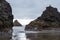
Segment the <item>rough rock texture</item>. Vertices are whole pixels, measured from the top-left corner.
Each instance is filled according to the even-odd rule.
[[[5,37],[8,36],[8,34],[12,34],[11,31],[13,26],[13,15],[12,15],[12,9],[9,3],[6,1],[5,0],[0,0],[0,34],[1,34],[1,36],[3,36],[6,35]],[[4,38],[2,37],[2,39],[0,38],[1,40]],[[1,34],[1,32],[3,33]],[[5,33],[7,33],[5,34]],[[7,35],[6,34],[7,34]]]
[[[43,11],[42,15],[35,20],[31,22],[27,25],[26,26],[25,30],[38,30],[45,29],[56,28],[60,27],[60,14],[57,9],[58,8],[54,8],[50,6],[45,8],[47,9],[44,11]]]
[[[17,21],[19,20],[15,20],[13,24],[15,25],[13,26],[23,26]]]

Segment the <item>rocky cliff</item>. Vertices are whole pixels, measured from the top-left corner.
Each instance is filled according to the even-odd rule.
[[[10,5],[7,1],[4,0],[0,0],[0,39],[3,40],[3,39],[6,40],[4,39],[9,40],[12,36],[11,37],[12,32],[11,34],[12,30],[11,32],[13,25],[13,20],[12,9]]]
[[[19,20],[15,20],[13,24],[15,25],[13,26],[23,26],[17,21]]]
[[[43,11],[42,15],[33,21],[31,22],[27,25],[26,26],[25,30],[36,30],[47,29],[52,28],[56,28],[60,27],[60,14],[57,9],[58,8],[51,7],[53,6],[49,6],[45,8],[47,9],[44,11]]]
[[[12,9],[10,5],[7,1],[3,0],[0,0],[0,31],[5,31],[3,30],[11,29],[13,25],[13,20]]]

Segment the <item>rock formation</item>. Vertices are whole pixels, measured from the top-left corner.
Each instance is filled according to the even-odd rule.
[[[45,29],[56,28],[60,27],[60,14],[57,9],[58,8],[54,8],[50,6],[46,7],[46,9],[47,10],[43,11],[42,15],[35,20],[31,22],[27,25],[26,26],[25,30],[38,30]]]
[[[19,20],[15,20],[13,24],[15,25],[13,26],[23,26],[17,21]]]
[[[4,36],[5,35],[5,37],[7,37],[9,33],[13,34],[11,32],[8,32],[12,30],[12,27],[13,27],[13,15],[12,15],[12,9],[10,5],[7,1],[4,0],[0,0],[0,32],[2,32],[2,35],[1,36]],[[1,40],[3,40],[4,38],[1,39],[0,37]],[[6,34],[3,33],[6,33]],[[6,35],[7,34],[7,35]]]

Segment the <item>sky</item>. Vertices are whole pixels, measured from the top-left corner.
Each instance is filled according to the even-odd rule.
[[[46,7],[50,5],[54,7],[58,8],[59,12],[60,10],[60,0],[7,0],[10,4],[12,8],[12,11],[14,12],[12,12],[14,16],[14,19],[35,19],[40,16],[41,16],[42,12],[44,11]]]
[[[44,10],[46,9],[47,6],[51,5],[52,7],[56,7],[60,13],[60,0],[7,0],[10,4],[12,8],[12,12],[14,16],[14,21],[15,19],[18,19],[19,22],[21,22],[21,24],[25,25],[32,21],[33,19],[36,19],[37,17],[41,16],[42,13],[43,13]],[[20,21],[19,21],[20,20]]]

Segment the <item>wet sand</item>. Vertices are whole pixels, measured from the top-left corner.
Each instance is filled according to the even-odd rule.
[[[53,33],[54,34],[50,33],[52,34],[48,33],[29,33],[31,34],[26,34],[28,39],[33,40],[60,40],[60,33],[55,34]]]
[[[12,34],[4,32],[0,32],[0,40],[8,40],[12,39]]]

